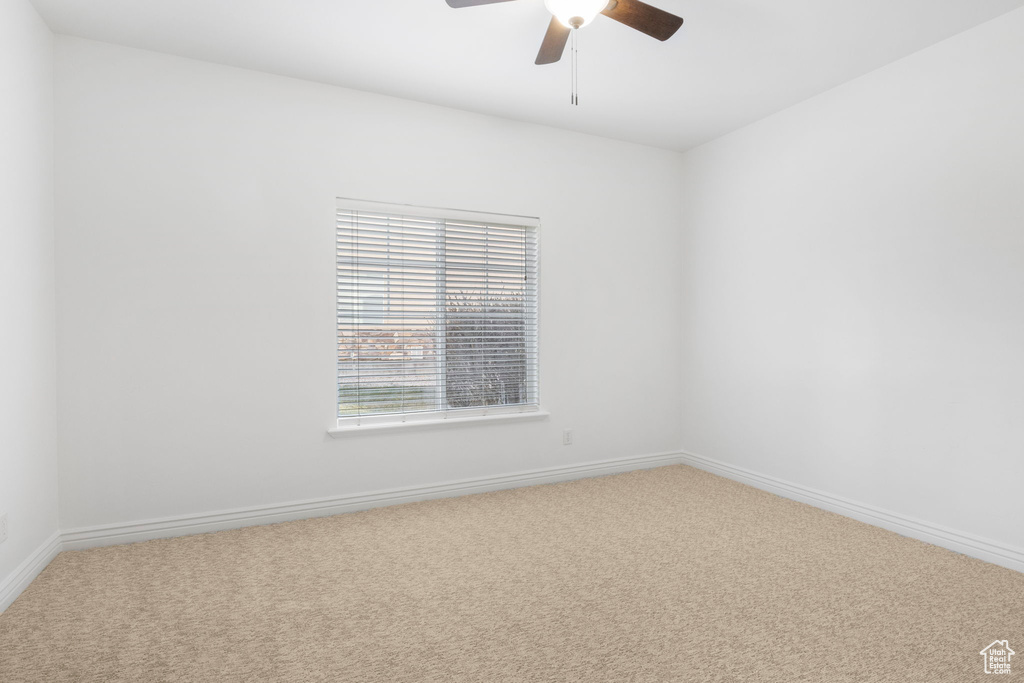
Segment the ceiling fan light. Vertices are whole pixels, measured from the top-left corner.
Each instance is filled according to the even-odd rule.
[[[545,0],[545,6],[562,24],[570,28],[579,28],[588,24],[609,4],[609,0]]]

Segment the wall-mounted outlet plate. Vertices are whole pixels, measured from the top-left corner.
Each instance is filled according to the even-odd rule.
[[[0,516],[0,543],[1,543],[7,540],[8,532],[8,527],[7,514],[3,512]]]
[[[564,429],[563,432],[563,445],[572,445],[573,441],[573,429]]]

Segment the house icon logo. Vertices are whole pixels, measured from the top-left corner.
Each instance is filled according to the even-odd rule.
[[[997,640],[979,652],[984,658],[984,672],[987,674],[1010,674],[1010,659],[1015,653],[1010,647],[1007,640]]]

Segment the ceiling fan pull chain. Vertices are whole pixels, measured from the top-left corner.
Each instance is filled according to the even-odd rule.
[[[571,33],[571,75],[571,102],[573,106],[578,106],[578,58],[577,41],[578,29],[573,29]]]

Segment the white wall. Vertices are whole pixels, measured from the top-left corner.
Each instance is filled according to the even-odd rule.
[[[0,546],[0,587],[57,529],[57,496],[55,400],[53,217],[53,37],[27,0],[6,0],[0,4],[0,512],[8,513],[9,539]]]
[[[1024,546],[1024,191],[1024,12],[1020,9],[684,155],[683,446],[688,451],[872,505],[1020,547]]]
[[[679,444],[678,154],[395,99],[76,39],[57,39],[57,240],[60,391],[61,522],[64,529],[432,483],[672,450]],[[541,216],[542,393],[548,421],[328,438],[334,412],[334,197],[340,196]],[[575,446],[561,446],[561,429],[575,429]]]

